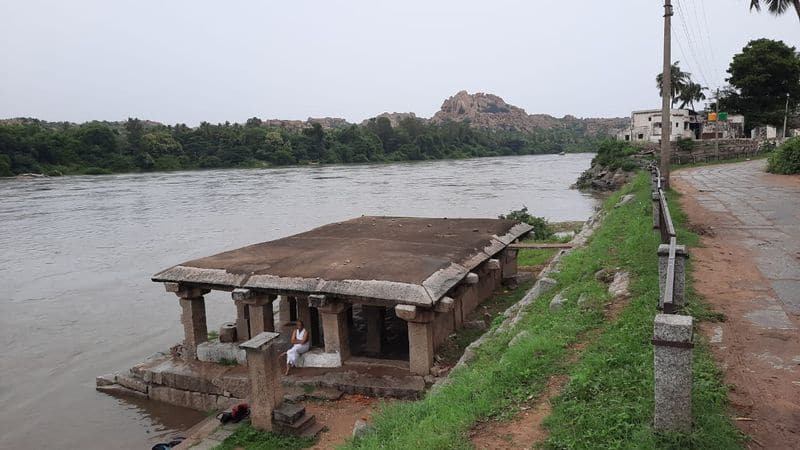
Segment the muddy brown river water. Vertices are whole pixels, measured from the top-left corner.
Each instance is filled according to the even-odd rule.
[[[119,399],[94,391],[94,376],[126,369],[151,353],[168,348],[182,338],[177,298],[164,292],[161,285],[150,282],[150,275],[176,263],[249,244],[273,239],[362,214],[447,217],[494,217],[527,204],[532,213],[557,221],[586,219],[597,205],[593,198],[568,188],[589,165],[592,154],[566,154],[396,164],[209,171],[53,178],[28,180],[0,179],[0,431],[0,448],[144,449],[196,423],[206,414],[149,402]],[[218,294],[207,297],[209,330],[235,316],[231,298]]]

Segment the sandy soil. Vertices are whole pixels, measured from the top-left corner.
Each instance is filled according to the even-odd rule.
[[[398,400],[386,399],[380,399],[359,395],[345,395],[340,400],[328,402],[305,402],[307,412],[315,415],[317,421],[327,427],[321,434],[318,442],[312,449],[333,449],[342,444],[347,438],[351,437],[356,420],[361,419],[369,422],[370,418],[382,401],[394,402]]]
[[[681,204],[689,219],[692,229],[701,235],[701,245],[690,250],[694,266],[693,279],[695,290],[718,312],[723,313],[726,321],[718,323],[705,322],[700,325],[702,331],[709,339],[715,357],[723,369],[726,383],[732,385],[729,398],[734,409],[735,422],[739,429],[752,437],[747,448],[787,449],[800,447],[800,372],[797,357],[800,352],[800,336],[796,330],[800,326],[796,316],[788,315],[795,329],[785,329],[760,324],[753,318],[776,307],[768,301],[775,296],[768,281],[758,268],[753,250],[743,247],[742,231],[730,226],[731,218],[724,212],[712,212],[700,205],[697,198],[700,193],[690,182],[681,178],[678,172],[673,180],[673,187],[683,194]],[[800,186],[800,178],[779,177],[764,175],[764,182]]]

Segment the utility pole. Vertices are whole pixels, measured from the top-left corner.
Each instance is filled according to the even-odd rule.
[[[671,133],[671,105],[672,101],[671,92],[671,19],[673,12],[671,0],[665,0],[664,27],[664,41],[662,85],[662,109],[660,171],[664,179],[663,183],[665,188],[669,188],[671,151],[670,143]]]
[[[719,112],[719,87],[716,91],[715,110],[716,114],[715,131],[715,156],[718,161],[719,159],[719,125],[720,121]]]
[[[786,140],[787,125],[788,111],[790,93],[787,93],[786,96],[785,117],[784,115],[783,131],[782,135],[783,137],[782,142]]]

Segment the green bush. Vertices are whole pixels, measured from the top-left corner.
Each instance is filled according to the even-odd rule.
[[[608,139],[600,143],[597,154],[592,162],[592,166],[601,166],[610,170],[620,169],[627,171],[634,171],[639,165],[630,157],[637,152],[637,148],[624,141]]]
[[[772,173],[781,174],[800,174],[800,137],[796,137],[786,141],[775,150],[769,157],[767,171]]]
[[[553,232],[548,222],[545,218],[531,215],[528,211],[527,207],[523,205],[521,209],[512,211],[505,215],[500,215],[499,219],[516,220],[530,225],[533,227],[532,234],[535,239],[541,240],[546,239],[552,236]]]

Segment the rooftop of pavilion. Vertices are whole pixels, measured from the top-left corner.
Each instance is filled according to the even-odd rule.
[[[179,264],[154,275],[152,279],[157,282],[175,282],[213,289],[226,290],[245,288],[276,294],[302,295],[319,294],[362,300],[389,305],[406,304],[430,308],[473,269],[531,230],[529,225],[510,220],[490,219],[392,217],[363,216],[351,220],[329,224],[306,232],[276,240],[252,245]]]

